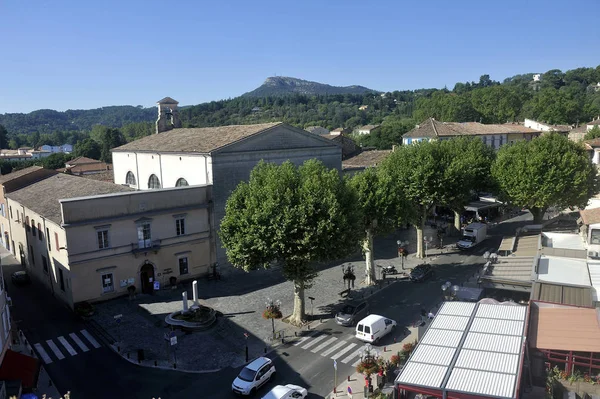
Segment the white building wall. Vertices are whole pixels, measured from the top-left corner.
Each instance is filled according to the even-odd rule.
[[[203,185],[212,183],[211,173],[207,173],[209,166],[208,160],[211,159],[209,155],[194,154],[178,155],[163,154],[160,158],[162,166],[162,172],[163,176],[162,187],[167,188],[174,187],[179,178],[183,178],[187,181],[189,185]],[[147,186],[141,188],[146,190]]]
[[[127,172],[131,171],[134,175],[138,184],[139,184],[139,179],[136,160],[136,153],[118,152],[113,152],[112,155],[113,161],[113,165],[114,183],[123,185],[126,184],[126,178]]]

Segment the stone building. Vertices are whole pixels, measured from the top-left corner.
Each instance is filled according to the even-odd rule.
[[[142,190],[209,184],[213,185],[214,214],[217,230],[223,216],[227,199],[240,182],[248,179],[251,171],[261,160],[280,164],[289,160],[298,166],[309,159],[315,158],[321,161],[329,168],[334,168],[341,171],[342,151],[341,146],[325,138],[291,126],[284,123],[277,122],[252,125],[239,125],[203,128],[175,128],[164,132],[160,123],[156,125],[160,133],[142,138],[112,150],[115,183]],[[222,264],[226,263],[225,251],[220,247],[217,236],[217,259]]]

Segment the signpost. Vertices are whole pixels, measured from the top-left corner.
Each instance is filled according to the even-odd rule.
[[[336,393],[337,385],[337,360],[334,360],[333,364],[334,368],[334,393]]]
[[[118,330],[118,340],[120,343],[121,339],[121,320],[123,315],[122,314],[118,314],[113,317],[118,325],[117,332]]]

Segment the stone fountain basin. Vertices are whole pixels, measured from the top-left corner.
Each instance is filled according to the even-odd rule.
[[[206,307],[202,307],[202,310],[198,307],[192,307],[190,310],[173,312],[165,317],[165,321],[168,325],[177,326],[185,330],[197,331],[201,331],[209,329],[215,324],[217,315],[214,309]],[[193,313],[202,311],[202,315],[196,319]]]

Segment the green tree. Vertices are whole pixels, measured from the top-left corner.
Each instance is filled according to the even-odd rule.
[[[389,231],[399,224],[399,217],[403,216],[399,211],[404,208],[401,206],[402,198],[397,191],[393,190],[393,184],[390,184],[389,177],[383,170],[375,168],[369,168],[364,171],[353,176],[349,182],[350,186],[355,192],[357,196],[357,204],[361,210],[361,227],[364,233],[364,237],[362,243],[362,249],[365,257],[366,267],[366,285],[374,284],[376,280],[376,275],[374,265],[373,244],[373,240],[376,234]]]
[[[8,136],[8,132],[4,126],[2,125],[0,125],[0,149],[8,149],[9,147]]]
[[[122,133],[118,129],[110,128],[105,130],[101,139],[101,154],[100,158],[103,162],[112,163],[112,156],[111,149],[115,148],[122,145],[126,143],[126,141]]]
[[[305,315],[305,289],[310,287],[318,273],[314,262],[341,258],[358,248],[360,237],[360,217],[356,202],[356,195],[334,169],[328,170],[320,161],[310,160],[298,168],[288,161],[280,165],[261,162],[252,171],[248,182],[241,182],[228,199],[219,234],[230,262],[236,267],[247,271],[269,267],[275,262],[281,262],[283,276],[294,284],[294,310],[289,322],[300,325]]]
[[[445,179],[444,188],[446,192],[446,203],[442,204],[453,210],[455,215],[454,224],[455,229],[460,231],[460,216],[465,206],[469,203],[474,192],[488,190],[493,191],[494,185],[491,176],[491,168],[495,155],[494,150],[477,138],[460,137],[440,142],[443,150],[448,156],[449,164],[445,172]]]
[[[73,159],[73,155],[69,154],[61,153],[55,153],[41,159],[41,164],[44,168],[49,169],[57,169],[64,168],[66,163],[72,159]]]
[[[585,140],[591,140],[600,137],[600,126],[596,125],[585,134],[584,139]]]
[[[588,200],[599,191],[598,175],[595,167],[590,161],[583,147],[558,134],[553,133],[544,135],[531,141],[522,141],[510,146],[505,146],[500,149],[492,168],[492,174],[497,181],[502,195],[512,204],[529,209],[533,215],[536,222],[540,222],[549,207],[557,207],[561,209],[577,206],[583,208],[587,205]]]
[[[424,258],[423,237],[423,231],[425,222],[433,206],[451,203],[452,197],[450,191],[445,188],[448,183],[447,170],[452,160],[452,154],[444,148],[441,141],[425,141],[413,145],[403,146],[390,154],[380,166],[384,173],[388,174],[392,190],[404,196],[406,203],[402,212],[402,218],[413,224],[417,231],[417,256]],[[450,174],[450,178],[457,178],[455,174]]]
[[[102,149],[99,143],[90,138],[88,138],[83,140],[76,143],[74,147],[74,155],[77,157],[81,156],[86,157],[93,159],[100,159]]]

